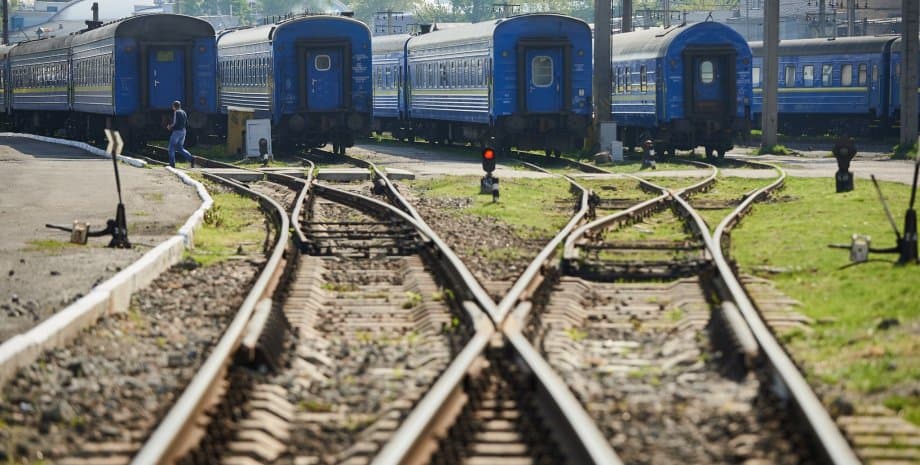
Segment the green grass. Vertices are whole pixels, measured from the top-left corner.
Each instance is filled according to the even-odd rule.
[[[740,202],[745,195],[750,193],[773,182],[775,178],[764,179],[736,177],[719,177],[715,185],[707,192],[694,195],[693,199],[709,201],[731,201],[735,200]],[[701,210],[698,211],[712,232],[718,225],[734,208],[723,208],[725,209]]]
[[[78,245],[70,242],[51,239],[34,239],[27,241],[27,251],[39,251],[53,254],[55,253],[59,253],[68,248],[78,247]]]
[[[764,155],[768,154],[777,155],[789,155],[795,152],[787,148],[781,144],[776,144],[771,146],[761,146],[756,152],[757,155]]]
[[[780,290],[802,302],[800,311],[820,322],[811,334],[788,338],[791,351],[804,365],[810,379],[841,386],[871,403],[879,403],[915,386],[920,376],[920,303],[920,288],[917,284],[918,265],[894,266],[895,255],[870,254],[871,262],[849,266],[848,251],[828,248],[831,243],[848,244],[853,233],[871,235],[874,247],[894,246],[894,238],[875,193],[868,182],[857,180],[856,191],[842,194],[835,194],[833,179],[788,179],[784,194],[789,201],[755,205],[754,215],[745,219],[732,235],[733,254],[745,272],[756,274],[760,266],[789,271],[769,276]],[[882,187],[900,224],[909,193],[908,186],[882,182]],[[916,402],[902,402],[902,414],[919,425],[920,409]],[[896,318],[900,324],[885,330],[879,329],[877,324],[887,318]]]
[[[893,149],[893,158],[900,159],[909,159],[916,160],[918,155],[918,148],[917,144],[907,147],[903,147],[900,145],[896,145]]]
[[[665,209],[638,222],[617,230],[609,230],[605,235],[606,240],[630,241],[641,240],[671,240],[676,241],[690,238],[684,227],[684,221],[670,209]]]
[[[625,178],[612,178],[608,179],[590,178],[581,178],[576,180],[580,185],[593,191],[603,199],[648,199],[655,196],[641,189],[638,182],[633,179]]]
[[[248,198],[233,193],[221,192],[212,184],[206,183],[214,201],[212,209],[207,212],[202,226],[194,234],[195,248],[187,254],[193,259],[206,266],[225,260],[242,252],[242,254],[258,253],[261,249],[265,234],[265,219],[258,207],[258,203]]]
[[[621,162],[617,162],[610,164],[604,165],[603,168],[609,171],[616,173],[633,174],[643,172],[649,172],[653,170],[647,169],[643,170],[641,158],[637,159],[629,158]],[[680,170],[697,169],[695,166],[687,164],[664,162],[656,162],[656,171]]]
[[[501,178],[500,183],[500,201],[493,203],[490,194],[480,194],[479,178],[470,176],[447,176],[432,179],[412,181],[413,186],[429,197],[458,198],[472,198],[472,204],[464,209],[464,213],[480,216],[497,218],[514,228],[522,238],[533,238],[550,237],[567,223],[571,216],[575,200],[569,190],[569,183],[563,179],[553,178],[534,179],[528,178]]]
[[[670,190],[675,190],[689,187],[703,181],[706,177],[662,176],[647,176],[642,178],[649,182]]]

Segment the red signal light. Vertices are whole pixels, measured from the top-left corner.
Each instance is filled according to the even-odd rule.
[[[495,170],[496,166],[496,154],[494,150],[490,148],[485,148],[482,153],[482,164],[483,170],[489,173]]]

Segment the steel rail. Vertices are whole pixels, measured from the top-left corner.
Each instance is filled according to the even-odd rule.
[[[473,274],[447,244],[425,221],[410,203],[404,198],[390,179],[371,162],[346,155],[344,158],[357,165],[371,169],[377,179],[381,179],[387,187],[388,197],[400,206],[402,210],[412,217],[425,236],[433,241],[439,252],[461,278],[463,282],[470,284],[469,289],[473,298],[480,308],[484,309],[494,323],[499,321],[498,316],[497,306]]]
[[[371,465],[397,465],[413,461],[424,462],[421,457],[427,450],[427,445],[439,421],[443,422],[449,414],[446,410],[450,409],[454,403],[449,400],[462,396],[462,382],[473,365],[486,349],[495,331],[494,325],[489,317],[480,312],[479,316],[472,316],[476,332],[464,348],[455,358],[425,395],[412,410],[394,433],[392,439],[385,444],[371,462]],[[476,309],[475,305],[466,305]]]
[[[258,192],[229,183],[236,190],[258,200],[260,204],[274,220],[276,229],[275,244],[269,259],[251,290],[224,334],[176,402],[132,461],[132,465],[154,465],[166,463],[175,459],[187,450],[180,445],[191,436],[190,432],[197,427],[195,421],[207,406],[208,402],[219,389],[222,381],[244,336],[246,328],[259,302],[264,298],[275,275],[282,267],[282,261],[289,237],[289,221],[285,211],[276,201]],[[222,177],[205,174],[207,178],[220,182],[226,182]]]
[[[619,465],[620,461],[597,427],[565,384],[552,369],[517,331],[506,332],[503,325],[511,308],[528,290],[532,291],[541,280],[541,270],[563,240],[588,212],[588,191],[571,178],[565,177],[580,194],[579,209],[564,228],[538,254],[499,305],[498,312],[489,315],[492,321],[501,328],[520,360],[537,380],[543,400],[542,407],[552,410],[563,423],[556,428],[565,427],[566,435],[572,438],[575,451],[582,459],[579,463]],[[432,452],[427,446],[439,427],[456,403],[451,401],[461,394],[461,383],[475,361],[485,350],[488,339],[478,333],[473,340],[413,410],[373,461],[371,465],[396,465],[424,460],[419,455]],[[396,192],[390,181],[373,166],[374,171]],[[415,210],[399,195],[400,200],[416,215]],[[532,164],[531,168],[546,172]],[[474,282],[479,283],[470,275]]]
[[[723,282],[733,297],[734,301],[761,348],[761,352],[772,369],[776,379],[786,389],[780,395],[791,399],[804,417],[822,452],[829,461],[836,465],[855,465],[861,462],[819,399],[792,360],[767,326],[728,263],[721,246],[726,231],[737,222],[737,217],[750,209],[753,203],[774,189],[783,185],[786,178],[786,172],[776,165],[769,165],[780,172],[779,178],[773,183],[759,190],[747,198],[727,217],[719,224],[710,240],[714,261]]]
[[[522,332],[525,322],[531,306],[530,302],[522,302],[506,321],[502,329],[505,336],[516,351],[522,362],[533,374],[545,390],[541,404],[545,408],[551,408],[555,417],[564,419],[568,434],[576,439],[573,443],[583,446],[577,452],[581,456],[576,463],[591,463],[601,465],[619,465],[623,463],[611,446],[604,435],[562,378],[556,372],[545,359],[530,343]]]

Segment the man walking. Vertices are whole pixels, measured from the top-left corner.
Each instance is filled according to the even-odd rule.
[[[186,136],[187,115],[185,111],[181,109],[181,101],[175,101],[171,104],[174,111],[173,122],[166,127],[173,132],[171,132],[168,149],[169,157],[169,165],[175,168],[175,153],[177,150],[191,163],[191,167],[195,168],[195,162],[193,156],[184,148],[184,144]]]

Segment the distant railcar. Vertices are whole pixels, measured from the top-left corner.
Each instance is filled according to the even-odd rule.
[[[11,117],[17,129],[32,132],[43,132],[49,134],[68,126],[71,110],[69,89],[71,80],[70,51],[71,36],[66,36],[21,43],[15,46],[9,53],[11,106]]]
[[[11,98],[10,85],[9,55],[14,46],[4,45],[0,45],[0,121],[7,121],[10,110],[10,102]]]
[[[631,149],[647,139],[654,140],[657,150],[672,153],[675,149],[688,150],[703,146],[710,158],[716,151],[720,157],[733,146],[734,137],[748,133],[750,128],[752,91],[751,78],[752,54],[743,37],[727,26],[712,21],[666,28],[652,28],[613,36],[611,107],[612,118],[619,126],[624,144]]]
[[[900,127],[901,103],[900,95],[901,91],[902,61],[903,47],[901,38],[897,38],[893,42],[891,46],[889,65],[887,72],[889,84],[886,88],[890,90],[887,96],[881,97],[888,101],[887,121],[891,127]],[[920,101],[920,81],[917,84],[918,101]]]
[[[781,42],[778,51],[778,127],[781,132],[792,135],[833,132],[854,135],[864,135],[889,127],[898,108],[897,93],[893,88],[889,70],[895,66],[890,58],[894,36],[867,36],[856,37],[785,40]],[[763,63],[763,42],[752,42],[750,46],[754,55],[753,79],[755,120],[759,122],[762,113],[763,87],[762,71]]]
[[[408,42],[411,36],[406,33],[386,36],[378,36],[372,38],[373,58],[373,120],[372,129],[377,132],[390,132],[395,138],[405,140],[412,138],[412,128],[408,116],[407,93],[405,87],[407,83],[407,66],[406,53]]]
[[[531,14],[461,26],[409,38],[401,37],[377,38],[375,89],[375,115],[386,128],[397,128],[397,137],[421,137],[436,143],[466,142],[503,149],[515,146],[522,149],[540,149],[552,152],[581,147],[592,117],[592,44],[589,26],[579,19],[555,14]],[[398,54],[401,40],[405,43],[405,66],[400,66]]]
[[[131,17],[68,36],[21,43],[8,49],[8,60],[0,51],[0,63],[5,64],[2,73],[9,118],[18,130],[50,134],[64,133],[71,138],[102,138],[104,127],[119,129],[127,144],[137,146],[152,138],[163,138],[169,135],[165,127],[172,115],[171,102],[181,100],[189,116],[190,137],[212,132],[217,112],[216,69],[216,51],[213,28],[206,21],[181,15],[153,14]],[[166,40],[163,31],[170,31]]]
[[[292,19],[269,25],[230,31],[220,35],[217,40],[221,111],[226,112],[231,106],[248,108],[269,114],[273,124],[273,135],[281,145],[321,146],[331,142],[336,153],[344,153],[346,147],[353,145],[355,138],[369,135],[372,99],[371,76],[371,41],[369,28],[361,22],[343,16],[317,15]]]

